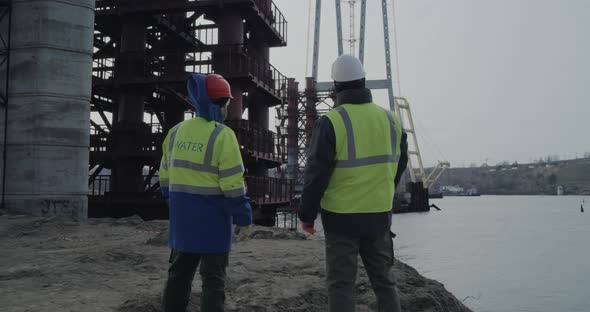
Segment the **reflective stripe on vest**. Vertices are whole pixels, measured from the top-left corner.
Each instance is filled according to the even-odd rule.
[[[181,184],[169,184],[169,192],[180,192],[198,195],[223,195],[228,198],[238,197],[246,194],[246,191],[244,187],[242,187],[224,192],[221,188],[217,187],[206,187],[189,185]]]
[[[210,136],[207,144],[207,148],[205,154],[204,163],[211,166],[213,161],[211,160],[213,159],[214,145],[217,138],[221,132],[225,127],[225,126],[220,124],[215,127],[214,130]]]
[[[398,166],[399,158],[399,148],[401,133],[401,124],[395,113],[391,113],[373,103],[361,104],[363,105],[345,104],[326,114],[334,129],[336,140],[336,164],[331,176],[328,187],[324,193],[320,204],[322,209],[335,213],[349,214],[356,213],[379,213],[391,210],[395,189],[394,181]],[[386,146],[391,143],[391,147]]]
[[[180,125],[176,125],[171,131],[169,144],[168,157],[169,164],[170,166],[170,162],[174,145],[176,134]]]
[[[348,159],[344,160],[337,160],[336,168],[351,168],[369,165],[385,163],[394,163],[399,162],[399,155],[396,154],[397,150],[397,134],[395,122],[391,112],[384,110],[384,112],[388,117],[390,124],[392,154],[388,155],[381,155],[359,158],[356,157],[356,148],[352,123],[350,117],[344,107],[341,106],[334,109],[341,115],[346,132]]]
[[[220,178],[229,177],[239,173],[243,173],[245,170],[243,164],[241,164],[234,167],[222,170],[219,170],[219,176]]]
[[[187,160],[174,159],[171,157],[174,145],[175,138],[178,127],[174,128],[170,136],[169,149],[169,159],[167,168],[182,168],[207,173],[218,174],[220,178],[228,177],[240,173],[244,171],[244,167],[241,164],[232,168],[221,170],[216,166],[213,165],[213,159],[214,145],[217,138],[221,132],[225,127],[224,125],[217,125],[208,140],[207,149],[206,147],[204,162],[203,164]]]
[[[217,139],[226,126],[222,125],[217,125],[209,136],[203,163],[198,163],[193,161],[181,159],[175,159],[171,156],[174,148],[175,140],[179,125],[171,130],[170,139],[168,147],[169,151],[167,168],[179,168],[191,170],[200,173],[208,173],[218,175],[219,178],[224,178],[239,174],[244,172],[244,165],[240,164],[231,168],[221,170],[213,164],[214,147]],[[200,195],[223,195],[226,197],[237,197],[245,195],[246,191],[244,187],[226,191],[224,192],[219,186],[209,187],[174,183],[168,185],[170,192],[179,192]]]
[[[223,191],[218,187],[206,187],[189,185],[179,184],[170,184],[169,189],[170,192],[179,192],[200,195],[224,195]]]
[[[168,162],[164,162],[164,158],[162,158],[160,163],[160,167],[163,169],[166,169],[167,171],[168,167]]]

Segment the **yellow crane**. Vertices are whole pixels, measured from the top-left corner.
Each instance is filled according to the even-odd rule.
[[[419,147],[409,101],[406,98],[400,97],[395,98],[396,103],[395,108],[401,122],[403,130],[408,134],[408,167],[407,169],[410,175],[410,179],[412,183],[422,182],[425,188],[430,189],[443,173],[451,164],[447,161],[439,161],[432,171],[427,176],[425,171]]]

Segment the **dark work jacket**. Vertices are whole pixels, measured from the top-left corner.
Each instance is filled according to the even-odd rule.
[[[391,225],[391,212],[343,214],[331,212],[321,209],[320,202],[329,184],[336,162],[336,142],[334,129],[330,120],[323,115],[315,124],[308,152],[308,157],[304,175],[304,187],[302,197],[302,204],[298,213],[301,221],[307,224],[313,224],[321,210],[324,231],[347,235],[352,237],[369,238],[377,237],[390,229]],[[362,105],[373,102],[370,89],[351,89],[337,93],[336,105],[349,104]],[[398,171],[395,178],[395,185],[397,185],[407,165],[408,158],[407,151],[407,135],[404,131],[402,135],[400,160],[398,166]]]

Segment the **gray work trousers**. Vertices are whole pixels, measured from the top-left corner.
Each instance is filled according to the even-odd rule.
[[[185,312],[188,305],[194,276],[198,266],[202,281],[201,312],[223,312],[225,299],[225,282],[226,268],[228,264],[228,253],[212,254],[195,254],[175,252],[171,259],[172,263],[168,272],[168,278],[164,292],[163,298],[162,309],[165,312]]]
[[[393,272],[393,243],[391,235],[389,231],[375,239],[364,239],[351,237],[340,234],[325,232],[326,250],[326,260],[329,307],[329,312],[355,312],[355,285],[358,263],[358,255],[360,254],[377,299],[378,312],[401,312],[399,297]]]

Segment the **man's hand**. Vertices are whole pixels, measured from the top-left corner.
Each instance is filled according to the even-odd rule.
[[[313,224],[307,224],[302,222],[302,229],[303,231],[308,233],[312,235],[313,235],[317,232],[316,231]]]

